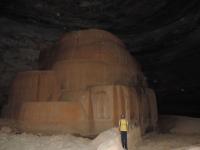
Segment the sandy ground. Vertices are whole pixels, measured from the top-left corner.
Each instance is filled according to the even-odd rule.
[[[158,131],[156,133],[152,133],[145,136],[140,142],[136,144],[136,148],[135,149],[139,150],[200,150],[200,118],[183,117],[179,116],[160,116],[159,121],[158,127]],[[134,149],[133,147],[132,150],[134,150]]]
[[[0,120],[0,150],[122,150],[120,140],[120,136],[117,129],[111,129],[102,133],[96,138],[92,140],[85,138],[76,137],[68,134],[62,135],[37,135],[22,133],[18,131],[13,123],[7,120]],[[136,128],[130,129],[129,136],[129,150],[200,150],[200,119],[184,117],[176,116],[161,116],[159,123],[158,131],[154,133],[150,133],[141,138],[143,139],[137,137],[140,130]]]
[[[191,148],[197,148],[193,150],[199,150],[200,150],[200,135],[188,135],[170,134],[151,134],[153,135],[149,135],[144,138],[143,141],[138,144],[137,145],[135,149],[131,149],[133,150],[137,149],[138,150],[176,150],[174,149],[181,150],[192,150]]]
[[[93,140],[85,138],[77,137],[74,136],[69,134],[59,135],[36,135],[24,133],[16,134],[17,133],[12,133],[11,129],[7,127],[3,127],[0,131],[0,150],[123,150],[121,146],[121,142],[119,136],[119,135],[116,129],[111,129],[104,132],[94,139]]]

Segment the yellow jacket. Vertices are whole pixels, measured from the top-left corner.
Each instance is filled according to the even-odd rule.
[[[119,122],[119,130],[122,131],[128,131],[128,121],[125,119],[120,119]]]

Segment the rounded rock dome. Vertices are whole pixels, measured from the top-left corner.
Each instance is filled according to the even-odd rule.
[[[84,89],[90,86],[102,85],[115,84],[123,84],[130,85],[134,83],[139,73],[141,75],[140,67],[136,60],[134,59],[126,49],[122,41],[111,33],[101,30],[91,29],[87,30],[72,32],[63,36],[56,45],[52,68],[56,73],[57,77],[61,84],[63,89],[70,91],[71,90],[75,90]]]
[[[123,42],[117,37],[111,33],[103,30],[97,29],[89,29],[87,30],[73,31],[63,35],[58,42],[58,45],[63,46],[65,46],[65,48],[70,48],[76,46],[88,45],[88,44],[100,42],[105,41],[112,43],[116,43],[114,44],[125,48],[125,46]]]
[[[123,42],[109,32],[95,29],[73,32],[64,35],[56,44],[53,49],[43,51],[40,57],[40,63],[43,63],[43,70],[36,70],[23,72],[18,74],[13,82],[9,97],[9,102],[3,110],[3,116],[16,121],[16,127],[25,132],[41,133],[67,133],[78,134],[83,136],[87,136],[95,135],[118,124],[120,114],[124,113],[131,122],[137,122],[140,131],[143,135],[147,129],[155,129],[157,121],[157,112],[154,92],[145,85],[144,78],[139,65],[136,61],[123,46]]]
[[[56,51],[55,62],[66,60],[89,61],[91,61],[100,62],[108,64],[124,64],[134,65],[134,68],[132,69],[138,69],[138,64],[129,53],[128,51],[121,47],[113,43],[106,41],[101,41],[103,42],[94,43],[86,45],[79,46],[70,48],[71,49],[66,49],[62,47],[58,49],[57,53]]]

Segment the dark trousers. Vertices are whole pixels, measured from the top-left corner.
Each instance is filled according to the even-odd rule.
[[[127,145],[127,131],[121,131],[120,134],[121,132],[121,137],[122,147],[127,150],[128,150]]]

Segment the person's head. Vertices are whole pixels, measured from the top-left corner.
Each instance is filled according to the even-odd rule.
[[[123,112],[121,115],[122,120],[123,119],[125,118],[125,114]]]

